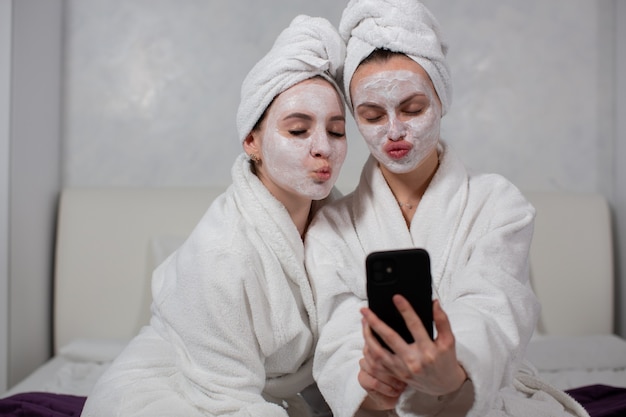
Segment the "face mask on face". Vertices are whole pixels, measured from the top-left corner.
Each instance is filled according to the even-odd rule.
[[[345,124],[343,104],[334,88],[325,81],[309,80],[292,87],[279,95],[273,103],[267,116],[265,131],[262,142],[262,151],[266,176],[280,188],[314,200],[324,199],[329,194],[337,178],[346,155],[347,143],[345,136]]]
[[[358,80],[352,89],[352,95],[358,127],[365,140],[372,155],[392,173],[406,173],[413,170],[436,148],[439,138],[441,114],[441,107],[431,82],[421,74],[408,70],[384,70],[366,76]]]

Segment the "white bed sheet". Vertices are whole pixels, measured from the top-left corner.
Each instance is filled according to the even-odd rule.
[[[540,371],[539,374],[542,379],[554,387],[564,390],[592,385],[604,385],[623,388],[626,388],[626,368],[622,368],[616,369],[608,369],[604,370],[584,369],[557,371]]]
[[[534,336],[527,350],[527,358],[537,369],[540,376],[554,387],[564,390],[585,386],[599,384],[626,388],[626,340],[614,335],[560,336],[553,335],[547,336]]]
[[[613,335],[594,335],[590,336],[535,336],[528,347],[527,358],[536,368],[539,374],[545,381],[557,388],[565,390],[589,385],[600,384],[626,388],[626,340]],[[78,339],[73,341],[61,349],[58,355],[49,360],[24,380],[5,393],[0,397],[4,397],[23,392],[50,392],[83,396],[87,396],[97,380],[126,345],[127,341],[121,340]]]
[[[39,367],[25,379],[0,396],[4,398],[16,394],[26,392],[46,392],[84,396],[88,395],[98,379],[124,347],[128,341],[112,340],[79,339],[71,342],[60,350],[58,354]]]

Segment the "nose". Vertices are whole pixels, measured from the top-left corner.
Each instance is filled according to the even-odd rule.
[[[405,124],[400,121],[396,118],[392,118],[389,123],[388,138],[392,141],[398,141],[404,138],[406,134],[406,128]]]
[[[325,130],[322,132],[315,132],[312,137],[311,148],[311,156],[318,158],[328,158],[331,153],[331,148],[330,141],[328,135]]]

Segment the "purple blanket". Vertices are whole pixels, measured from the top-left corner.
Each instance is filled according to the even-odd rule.
[[[565,391],[575,399],[587,410],[591,417],[622,417],[626,416],[626,388],[621,388],[603,385],[591,385]]]
[[[14,395],[0,400],[0,417],[79,417],[87,397],[39,392],[31,392]],[[626,388],[620,388],[603,385],[591,385],[565,391],[580,403],[589,413],[591,417],[621,417],[626,416]]]
[[[5,417],[79,417],[87,397],[75,396],[71,395],[47,393],[41,392],[28,392],[14,395],[0,400],[0,416]]]

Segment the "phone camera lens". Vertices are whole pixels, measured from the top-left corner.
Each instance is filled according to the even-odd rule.
[[[394,263],[390,260],[378,260],[372,263],[372,269],[373,273],[372,277],[375,282],[382,283],[389,283],[393,281],[394,275]]]

